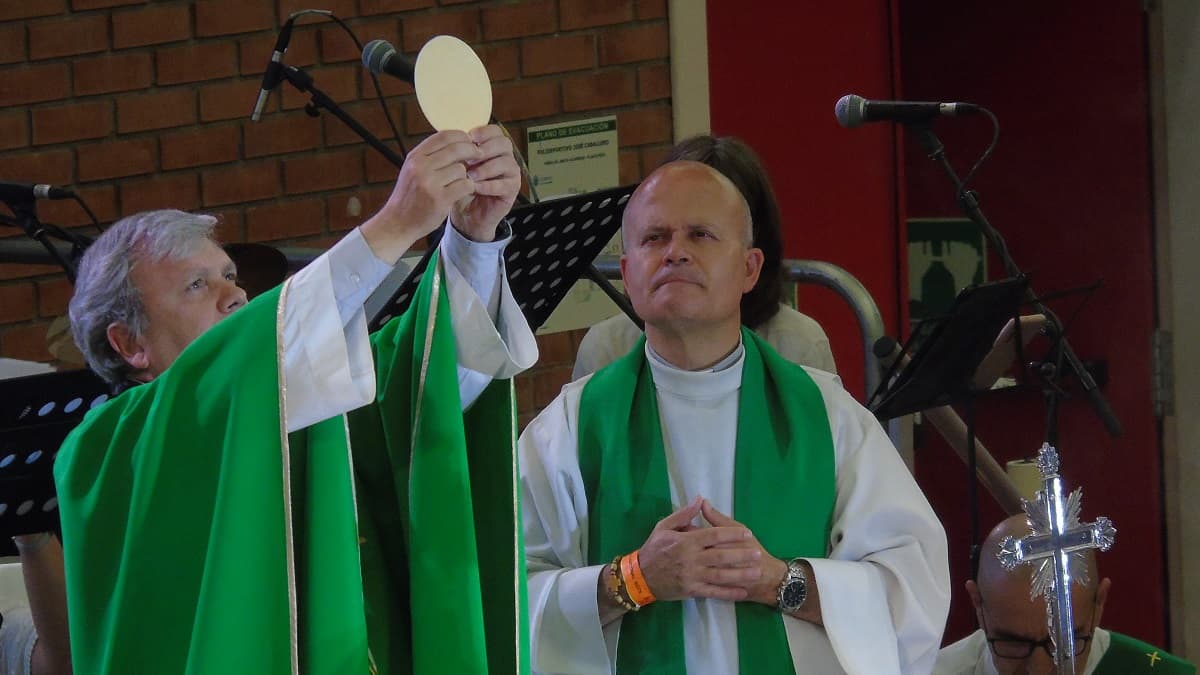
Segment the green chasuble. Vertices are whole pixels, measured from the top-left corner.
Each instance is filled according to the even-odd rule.
[[[741,330],[745,354],[739,399],[733,484],[734,518],[749,528],[768,552],[784,561],[796,557],[822,558],[827,555],[836,491],[834,450],[826,407],[818,387],[801,367],[785,360],[753,332]],[[642,337],[628,354],[595,374],[581,393],[578,440],[581,473],[589,507],[588,564],[604,564],[641,546],[659,520],[673,512],[657,399]],[[683,614],[681,602],[657,602],[622,618],[616,664],[620,673],[685,673]],[[775,609],[757,603],[741,602],[736,607],[740,671],[746,673],[792,673],[793,665],[782,617]],[[679,449],[676,457],[686,462],[686,449]]]
[[[432,263],[409,310],[371,336],[378,378],[377,400],[369,406],[291,434],[283,434],[279,332],[286,287],[264,294],[193,342],[163,375],[93,410],[63,445],[55,467],[62,522],[73,661],[78,674],[178,673],[201,674],[528,672],[527,636],[511,381],[494,382],[465,415],[460,412],[455,349],[440,262]]]
[[[1194,665],[1140,640],[1109,630],[1110,644],[1094,671],[1094,675],[1194,675],[1197,669]]]

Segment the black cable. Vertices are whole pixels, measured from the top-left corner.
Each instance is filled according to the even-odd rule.
[[[90,218],[98,233],[103,233],[103,230],[96,216],[87,204],[78,194],[72,193],[71,198],[80,205]]]
[[[986,115],[991,120],[993,128],[993,133],[991,141],[984,151],[971,168],[961,182],[959,198],[966,192],[967,186],[973,177],[977,172],[985,160],[989,158],[997,145],[1000,128],[999,127],[998,118],[989,109],[979,106],[978,111]]]
[[[402,158],[407,155],[407,150],[404,145],[401,135],[391,115],[376,74],[368,71],[374,88],[388,124],[394,135],[394,139],[399,149]],[[292,14],[289,19],[308,14],[315,14],[323,16],[335,22],[344,29],[353,41],[359,53],[363,51],[363,45],[350,27],[339,17],[325,10],[310,10],[301,10]]]

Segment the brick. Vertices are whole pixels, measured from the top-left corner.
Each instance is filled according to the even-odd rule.
[[[200,205],[198,176],[190,172],[183,173],[161,174],[148,179],[122,182],[120,187],[121,212],[126,216],[146,211],[167,208],[186,210],[197,209]]]
[[[63,19],[29,23],[29,48],[31,61],[103,51],[108,48],[108,18],[102,14],[76,15]]]
[[[203,205],[207,207],[261,200],[275,197],[280,194],[279,171],[279,160],[269,160],[254,163],[212,170],[204,173],[201,178]]]
[[[10,0],[5,2],[0,2],[0,21],[5,21],[63,14],[66,10],[66,0]]]
[[[249,119],[262,83],[255,80],[242,80],[203,86],[200,90],[200,122],[207,122],[245,117]],[[264,111],[264,115],[278,109],[279,93],[272,94]]]
[[[568,35],[522,41],[522,71],[525,76],[538,75],[593,68],[596,64],[596,37],[588,32]]]
[[[412,85],[400,79],[386,75],[380,75],[376,77],[380,85],[380,89],[385,99],[399,96],[412,96],[415,92]],[[369,72],[364,69],[360,78],[360,84],[359,99],[377,99],[378,95],[376,91]]]
[[[575,76],[563,81],[563,109],[569,112],[625,105],[636,102],[636,74],[633,70],[623,69]]]
[[[669,37],[666,22],[655,23],[643,24],[606,30],[601,33],[599,47],[601,65],[609,65],[669,58]]]
[[[651,19],[664,19],[668,17],[668,11],[667,0],[636,0],[636,14],[637,18],[642,20]]]
[[[106,137],[111,133],[113,128],[112,105],[110,100],[100,100],[83,103],[32,110],[33,144],[40,145]]]
[[[146,4],[146,0],[71,0],[71,8],[76,11],[124,6],[142,4]]]
[[[510,121],[555,115],[562,111],[559,81],[552,79],[541,79],[543,80],[520,81],[495,87],[493,111],[497,119],[506,122]]]
[[[644,173],[647,174],[659,166],[667,156],[672,146],[668,144],[644,147],[639,148],[641,164]]]
[[[631,149],[619,151],[618,160],[619,182],[622,186],[638,182],[642,179],[642,174],[640,162],[640,154],[637,150]]]
[[[257,122],[242,122],[244,157],[251,158],[315,149],[319,146],[321,138],[321,121],[301,113],[291,114],[275,115]]]
[[[344,109],[364,127],[382,141],[390,148],[398,153],[399,150],[392,139],[393,133],[385,118],[383,109],[376,100],[347,105]],[[322,115],[322,123],[326,146],[332,146],[363,143],[362,139],[353,131],[338,119],[330,115]],[[399,111],[393,111],[392,119],[399,123]]]
[[[44,222],[50,222],[65,227],[93,226],[93,222],[81,206],[73,200],[42,201],[39,206],[40,215]],[[111,185],[98,185],[76,189],[77,194],[92,209],[100,223],[112,222],[117,217],[116,200],[116,189]],[[95,229],[89,228],[83,232],[89,236],[96,236]]]
[[[259,1],[235,0],[199,0],[195,5],[196,36],[203,37],[243,33],[276,28],[274,3]]]
[[[144,9],[113,13],[112,18],[114,48],[119,49],[187,40],[191,34],[191,18],[190,7],[186,4],[153,5]]]
[[[232,208],[230,209],[206,210],[205,212],[218,218],[218,222],[214,230],[214,237],[219,242],[245,242],[244,230],[244,217],[241,208]]]
[[[575,349],[570,332],[559,332],[540,335],[536,337],[539,355],[538,366],[548,366],[562,364],[574,365]]]
[[[65,98],[68,94],[68,69],[66,63],[55,63],[43,65],[19,67],[5,70],[0,80],[0,108],[44,101],[51,101]]]
[[[73,286],[64,278],[39,281],[37,284],[38,308],[39,317],[49,318],[66,314],[70,298],[73,294]]]
[[[10,153],[3,158],[3,172],[8,179],[31,183],[43,183],[60,185],[73,183],[73,173],[74,161],[72,153],[69,149],[55,150],[14,154]]]
[[[404,105],[404,131],[409,135],[420,135],[432,133],[434,130],[428,123],[420,109],[418,102],[414,99],[408,99]]]
[[[359,73],[362,69],[357,63],[347,65],[321,68],[319,72],[314,73],[315,86],[336,102],[345,102],[354,100],[358,98],[358,79]],[[311,100],[311,96],[300,91],[290,86],[282,86],[282,106],[284,110],[290,110],[302,108]]]
[[[277,16],[281,26],[291,14],[304,9],[319,8],[331,11],[337,17],[343,19],[354,18],[357,14],[354,0],[323,0],[317,4],[310,0],[279,0]],[[307,23],[326,23],[327,19],[317,16],[307,15],[297,19],[297,25],[303,25]],[[359,28],[355,27],[356,33]]]
[[[362,16],[390,13],[431,7],[435,5],[435,0],[359,0],[359,11]]]
[[[12,327],[0,334],[0,355],[11,358],[43,362],[51,361],[54,357],[47,351],[46,338],[49,322],[41,322]]]
[[[567,365],[539,369],[533,376],[534,403],[536,408],[541,409],[548,405],[557,396],[564,385],[571,381],[572,366]]]
[[[237,75],[237,45],[229,41],[207,41],[182,46],[160,49],[156,51],[157,73],[157,82],[158,86],[224,78]]]
[[[492,82],[511,80],[518,76],[520,69],[519,55],[520,51],[517,44],[482,45],[476,49],[485,67]]]
[[[82,182],[150,173],[155,170],[157,157],[157,140],[153,138],[137,138],[133,139],[111,141],[82,145],[77,148],[79,179]]]
[[[524,373],[516,377],[515,386],[518,412],[524,413],[531,412],[533,408],[533,381],[531,375]]]
[[[392,191],[392,185],[359,189],[351,193],[330,195],[326,198],[327,212],[327,221],[329,230],[334,232],[348,230],[357,226],[379,210],[386,202]]]
[[[196,91],[191,88],[174,88],[163,90],[156,90],[152,93],[128,95],[117,99],[117,131],[122,134],[148,130],[185,126],[195,124],[197,117]]]
[[[323,233],[325,210],[323,200],[316,198],[274,204],[269,204],[248,208],[245,214],[246,236],[248,241],[252,242],[277,240]]]
[[[559,7],[559,21],[561,30],[569,30],[630,22],[633,18],[633,0],[560,0]]]
[[[322,62],[326,64],[347,61],[361,61],[362,52],[340,27],[325,24],[319,31],[319,43]],[[382,18],[355,24],[354,29],[364,43],[377,39],[385,40],[394,46],[399,45],[399,23],[395,17]]]
[[[640,101],[647,102],[671,97],[670,68],[665,64],[641,66],[638,70],[638,97]]]
[[[25,110],[13,110],[6,112],[0,113],[0,150],[8,150],[25,147],[30,143],[29,125],[28,116]]]
[[[660,106],[617,112],[619,141],[622,147],[671,142],[672,136],[672,120],[670,107]]]
[[[274,34],[243,38],[238,43],[240,74],[261,77],[273,53],[276,38]],[[287,64],[299,67],[311,66],[317,62],[317,33],[311,30],[295,30],[283,60]]]
[[[365,166],[366,174],[365,181],[368,183],[394,183],[398,175],[399,169],[380,153],[371,149],[365,156]]]
[[[472,45],[481,40],[480,13],[478,9],[428,14],[405,17],[402,28],[403,36],[403,47],[405,51],[416,53],[432,37],[443,34],[455,36]]]
[[[28,282],[12,283],[0,285],[0,323],[13,323],[33,319],[36,315],[35,284]]]
[[[19,22],[0,26],[0,64],[16,63],[27,60],[26,53],[27,43],[25,26]]]
[[[557,3],[550,0],[540,0],[535,2],[525,1],[484,9],[482,15],[483,38],[488,41],[502,40],[556,32],[557,26]]]
[[[302,194],[351,186],[361,184],[363,177],[363,164],[362,151],[359,147],[288,159],[283,162],[284,187],[287,194]]]
[[[160,135],[160,157],[163,170],[169,170],[236,161],[239,157],[240,141],[239,127],[235,124],[227,124],[219,126],[208,126]]]
[[[151,55],[143,52],[133,52],[108,55],[77,60],[72,63],[74,87],[74,94],[79,95],[89,95],[149,88],[152,82],[153,76],[153,65]]]

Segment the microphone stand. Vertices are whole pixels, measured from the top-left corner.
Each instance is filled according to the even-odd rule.
[[[315,116],[319,115],[318,109],[323,109],[331,113],[345,124],[369,145],[380,153],[398,169],[402,166],[404,159],[363,126],[326,94],[314,85],[314,80],[307,72],[294,66],[284,65],[280,70],[281,76],[298,90],[311,95],[311,102],[306,108],[310,115]]]
[[[81,242],[77,239],[52,226],[42,224],[37,217],[35,204],[31,201],[7,204],[13,212],[17,225],[30,237],[42,245],[63,269],[69,282],[73,285],[76,279],[76,266],[48,237],[52,230],[60,237],[72,243],[72,254],[76,257],[81,249]]]
[[[958,202],[965,215],[978,226],[1000,258],[1007,274],[1012,277],[1021,274],[1020,268],[1015,263],[1002,236],[989,222],[981,209],[976,195],[973,191],[965,190],[961,180],[945,156],[945,148],[934,132],[930,122],[907,124],[930,159],[938,163],[954,185]],[[1078,378],[1084,389],[1091,407],[1112,437],[1119,437],[1122,432],[1122,426],[1094,379],[1074,352],[1063,333],[1061,322],[1053,312],[1043,304],[1032,288],[1027,288],[1026,297],[1036,312],[1046,316],[1048,328],[1057,336],[1060,357]],[[1052,413],[1057,413],[1057,402],[1053,402]]]

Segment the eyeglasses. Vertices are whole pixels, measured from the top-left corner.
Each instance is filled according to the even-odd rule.
[[[1036,648],[1040,647],[1053,659],[1053,642],[1051,636],[1040,640],[1025,640],[1017,638],[996,638],[992,637],[986,623],[986,614],[983,610],[983,602],[981,597],[979,613],[983,624],[983,629],[988,642],[994,654],[999,658],[1019,660],[1028,658]],[[1088,643],[1093,639],[1093,633],[1089,632],[1085,635],[1074,634],[1074,656],[1080,656],[1087,649]],[[1095,612],[1095,604],[1093,599],[1092,615],[1089,619],[1087,625],[1091,627]]]

